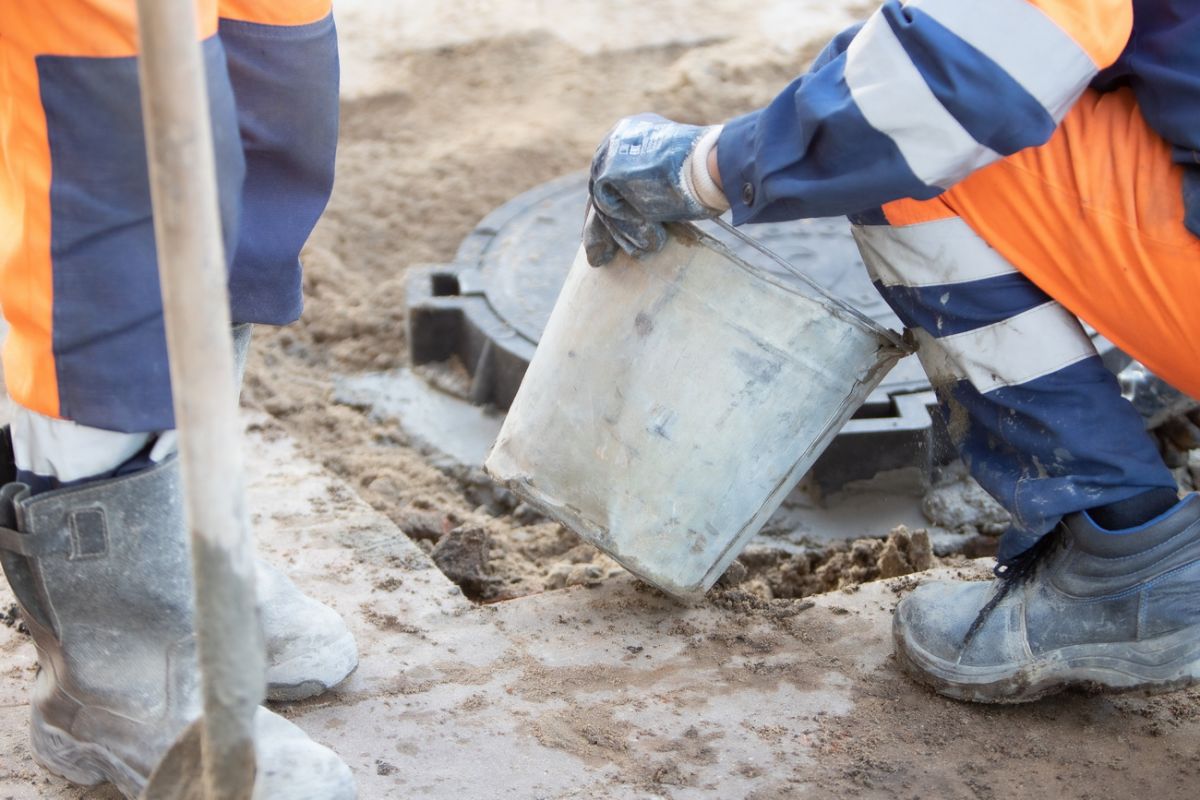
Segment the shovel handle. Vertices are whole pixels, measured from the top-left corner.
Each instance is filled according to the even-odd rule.
[[[146,137],[156,243],[188,525],[191,532],[197,635],[205,720],[202,732],[205,797],[238,800],[251,797],[255,772],[253,717],[265,691],[265,653],[255,605],[253,548],[243,494],[244,470],[236,397],[225,258],[222,241],[212,132],[204,65],[193,0],[138,0],[141,95]]]

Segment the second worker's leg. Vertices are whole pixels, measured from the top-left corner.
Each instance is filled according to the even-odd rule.
[[[297,321],[302,309],[300,253],[326,205],[332,189],[339,120],[339,67],[337,39],[330,0],[220,0],[220,37],[227,56],[229,78],[233,88],[246,167],[237,244],[230,275],[231,310],[233,322],[282,325]]]
[[[1002,563],[1020,555],[1054,527],[1064,515],[1081,510],[1146,504],[1151,513],[1174,501],[1175,483],[1133,407],[1121,397],[1117,380],[1105,366],[1077,318],[1043,292],[955,215],[945,211],[941,217],[903,226],[857,225],[854,235],[878,289],[918,340],[920,359],[939,396],[944,424],[972,476],[1012,514],[1012,525],[1002,540],[999,557]]]
[[[894,619],[898,661],[917,677],[950,697],[987,702],[1021,702],[1076,684],[1157,689],[1177,687],[1200,677],[1200,606],[1177,601],[1200,586],[1200,497],[1178,502],[1173,477],[1076,318],[1029,281],[955,215],[948,213],[906,226],[858,226],[854,234],[878,288],[919,340],[919,355],[942,400],[943,421],[973,476],[1011,512],[1014,523],[1002,542],[998,580],[994,583],[935,583],[922,586],[899,605]]]
[[[246,167],[236,247],[230,271],[231,316],[248,342],[250,323],[282,325],[296,321],[302,308],[300,252],[324,208],[332,187],[338,123],[338,59],[336,33],[329,0],[220,0],[219,37],[225,50]],[[335,612],[301,593],[283,574],[258,561],[258,589],[268,647],[268,699],[297,700],[323,693],[343,680],[358,664],[354,639]],[[244,347],[239,350],[239,370],[245,369]]]

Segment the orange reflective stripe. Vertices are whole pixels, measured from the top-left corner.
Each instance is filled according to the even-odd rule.
[[[1027,149],[976,172],[937,199],[941,205],[956,212],[986,241],[1040,287],[1126,352],[1181,390],[1200,398],[1200,337],[1193,335],[1200,312],[1200,241],[1183,226],[1182,168],[1172,163],[1170,146],[1146,125],[1130,89],[1109,93],[1086,92],[1045,146]]]
[[[23,54],[17,55],[8,37],[0,35],[0,49],[7,101],[0,109],[0,213],[12,234],[0,237],[0,241],[11,243],[8,251],[0,254],[0,301],[10,328],[4,347],[4,371],[9,393],[16,403],[55,417],[59,411],[58,389],[52,350],[52,275],[50,257],[50,158],[45,119],[41,111],[35,63]]]
[[[18,49],[36,55],[53,55],[115,57],[135,55],[137,50],[136,5],[132,0],[55,0],[49,3],[44,0],[6,0],[9,6],[0,22],[0,34],[12,40]],[[217,0],[193,0],[200,38],[207,38],[215,34],[217,29]]]
[[[325,18],[332,12],[332,0],[219,0],[219,14],[221,18],[262,24],[282,26],[295,26],[313,23]]]
[[[0,17],[0,303],[10,328],[3,350],[5,381],[14,402],[50,417],[60,415],[59,391],[53,349],[53,279],[50,194],[52,168],[45,115],[42,108],[36,58],[42,55],[93,57],[123,57],[137,54],[136,7],[132,0],[5,0],[5,12]],[[217,27],[216,0],[197,0],[195,7],[202,38],[214,35]]]
[[[1082,48],[1100,69],[1112,64],[1125,48],[1131,34],[1133,25],[1133,10],[1131,0],[1040,0],[1027,0],[1050,18]]]
[[[910,199],[902,199],[884,205],[882,209],[890,226],[905,226],[940,220],[957,216],[955,212],[945,204],[941,197],[926,201],[921,201]]]
[[[0,108],[0,215],[7,222],[12,234],[0,238],[0,242],[10,242],[10,248],[0,254],[0,304],[10,327],[3,350],[5,380],[9,394],[16,403],[49,416],[59,415],[58,387],[52,345],[52,313],[53,291],[50,238],[50,156],[45,119],[41,105],[33,36],[26,13],[5,17],[0,35],[0,57],[6,101]]]

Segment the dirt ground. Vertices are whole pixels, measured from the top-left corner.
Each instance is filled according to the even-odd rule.
[[[533,32],[381,55],[395,88],[344,101],[337,181],[332,201],[305,255],[307,306],[301,323],[282,330],[258,330],[246,380],[245,401],[274,415],[323,462],[414,537],[432,547],[449,531],[480,531],[487,544],[486,582],[465,587],[476,596],[493,600],[604,577],[617,566],[493,487],[481,474],[440,472],[396,427],[383,427],[360,411],[332,403],[332,376],[405,365],[404,292],[406,270],[410,265],[451,260],[461,240],[486,213],[536,184],[586,167],[598,140],[620,115],[652,109],[688,122],[715,122],[756,107],[792,78],[815,52],[816,42],[789,52],[765,47],[755,40],[714,41],[696,46],[666,45],[587,55],[547,32]],[[343,31],[343,51],[356,47],[352,32]]]
[[[576,584],[596,584],[621,571],[611,560],[492,486],[481,473],[440,469],[399,429],[332,401],[334,376],[406,366],[404,284],[409,266],[450,261],[461,239],[494,207],[545,181],[586,167],[596,143],[614,120],[629,113],[651,109],[684,121],[716,122],[764,103],[814,56],[821,38],[777,49],[754,37],[696,36],[689,42],[589,51],[550,33],[513,26],[493,35],[466,33],[430,47],[400,36],[393,50],[373,36],[370,63],[387,71],[372,78],[372,91],[350,92],[343,105],[337,182],[332,201],[306,252],[307,305],[302,322],[282,330],[258,330],[247,376],[244,403],[272,414],[309,452],[409,535],[474,599],[492,602]],[[1024,709],[977,709],[942,700],[896,675],[888,670],[848,716],[816,721],[806,730],[751,730],[735,734],[816,741],[821,758],[765,780],[756,800],[794,796],[801,786],[821,797],[1020,797],[1193,796],[1200,779],[1198,753],[1176,751],[1169,733],[1200,718],[1200,692],[1184,692],[1147,703],[1068,696]],[[805,556],[752,547],[711,601],[729,610],[732,631],[742,614],[775,620],[783,631],[805,607],[801,597],[817,591],[850,590],[860,581],[903,574],[938,563],[921,532],[902,530]],[[623,737],[594,720],[565,718],[537,732],[539,738],[565,738],[581,758],[628,760]],[[1095,741],[1095,747],[1060,749],[1055,731],[1084,728],[1121,719],[1126,735]],[[676,744],[686,759],[704,762],[706,731]],[[343,50],[356,48],[363,25],[344,27]],[[659,788],[687,778],[670,772],[645,778]],[[539,4],[499,0],[489,6],[511,5],[533,14]],[[731,649],[768,646],[731,635]],[[957,775],[928,765],[941,762],[962,765]]]
[[[718,121],[762,104],[797,73],[856,4],[798,0],[344,0],[345,96],[335,195],[305,253],[307,306],[302,322],[281,330],[258,329],[246,379],[245,404],[275,418],[258,427],[266,448],[277,425],[416,542],[468,597],[488,603],[438,629],[415,613],[403,594],[424,580],[413,559],[348,511],[354,500],[336,491],[299,498],[288,474],[275,489],[319,516],[343,518],[345,530],[298,521],[274,556],[309,578],[320,596],[364,623],[362,667],[338,693],[281,710],[337,748],[353,729],[374,741],[368,755],[343,748],[373,792],[386,778],[400,788],[368,796],[423,797],[425,773],[469,771],[485,748],[506,748],[503,757],[479,762],[488,770],[552,771],[556,761],[493,733],[486,720],[511,715],[542,747],[618,778],[569,792],[503,796],[599,798],[714,797],[706,781],[745,779],[756,787],[747,800],[794,798],[1194,798],[1200,782],[1200,688],[1152,699],[1069,694],[1017,708],[978,707],[944,700],[902,676],[885,655],[863,667],[860,653],[891,651],[886,641],[861,642],[871,627],[861,604],[869,598],[876,623],[919,579],[908,574],[941,564],[961,578],[984,579],[987,573],[959,556],[938,559],[922,531],[886,526],[875,537],[801,554],[754,544],[697,613],[622,578],[619,566],[471,470],[443,470],[398,428],[333,400],[335,377],[406,366],[404,284],[409,266],[451,260],[460,241],[485,214],[528,188],[587,166],[596,142],[619,116],[648,109],[698,124]],[[742,701],[746,689],[802,691],[823,673],[835,674],[855,695],[845,714],[789,708],[792,722],[727,724],[719,715],[778,712]],[[0,708],[24,712],[24,690],[35,670],[26,640],[13,636],[4,655],[24,654],[1,687]],[[20,744],[0,749],[0,772],[25,776],[33,792],[50,785]],[[738,738],[768,744],[773,760],[722,762],[716,753]],[[951,527],[964,502],[938,494],[927,503],[929,512]],[[1183,481],[1192,433],[1176,425],[1170,435]],[[991,517],[969,556],[981,555],[1003,524]],[[112,789],[67,790],[75,800],[111,800]],[[700,688],[679,688],[677,649]],[[481,633],[494,619],[511,628],[512,639]],[[21,625],[9,608],[0,604],[3,633]],[[357,715],[376,697],[385,698],[378,716]],[[456,589],[439,587],[439,603],[461,602]],[[514,650],[484,654],[489,635]],[[501,600],[540,593],[526,600],[538,614]],[[797,6],[812,16],[797,23]],[[667,732],[662,717],[681,724]]]

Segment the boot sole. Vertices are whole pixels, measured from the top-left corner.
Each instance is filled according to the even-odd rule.
[[[96,744],[78,740],[65,731],[46,722],[34,708],[31,724],[31,750],[35,761],[48,771],[74,784],[85,786],[94,786],[111,781],[127,798],[137,798],[147,779],[106,748]]]
[[[905,639],[902,621],[896,616],[893,631],[896,660],[907,674],[942,695],[969,702],[997,704],[1014,704],[1031,702],[1070,688],[1079,688],[1109,692],[1140,692],[1151,694],[1176,690],[1200,683],[1200,625],[1148,641],[1076,645],[1058,649],[1015,667],[971,667],[956,664],[937,657]]]
[[[353,635],[348,632],[317,653],[308,653],[269,667],[267,671],[267,700],[273,702],[289,702],[307,699],[322,694],[342,682],[358,667],[357,645]]]

